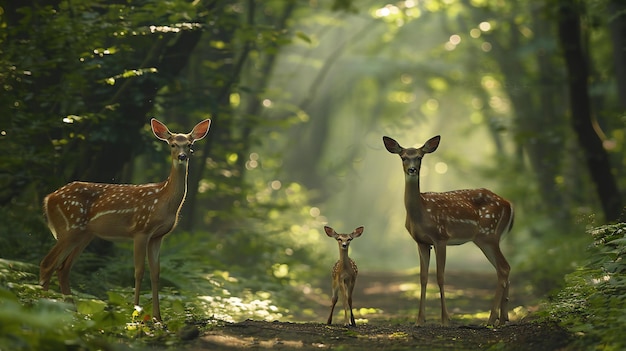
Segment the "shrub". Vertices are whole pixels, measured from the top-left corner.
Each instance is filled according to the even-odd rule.
[[[613,225],[608,225],[595,228],[589,231],[594,243],[589,247],[590,255],[588,263],[574,272],[569,274],[565,278],[565,287],[556,294],[546,310],[548,318],[553,319],[582,337],[579,341],[586,348],[592,348],[604,350],[620,350],[626,348],[626,339],[622,333],[626,325],[626,278],[623,274],[626,270],[626,263],[623,256],[626,251],[626,222]]]

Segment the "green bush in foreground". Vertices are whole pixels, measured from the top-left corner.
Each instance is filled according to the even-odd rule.
[[[63,296],[53,291],[43,291],[36,283],[38,267],[31,264],[0,259],[0,350],[88,350],[95,349],[110,350],[126,345],[141,349],[154,346],[175,348],[190,338],[185,335],[197,335],[199,329],[208,328],[224,322],[249,318],[271,320],[277,319],[288,313],[285,309],[276,306],[274,293],[249,288],[258,284],[257,280],[233,276],[227,272],[215,271],[206,274],[202,279],[196,278],[197,291],[183,291],[174,287],[163,287],[160,296],[166,325],[152,322],[150,309],[137,309],[132,306],[132,287],[109,290],[105,300],[77,292],[71,301],[65,301]],[[141,301],[143,305],[150,306],[147,290]],[[270,285],[270,279],[263,279]]]
[[[626,336],[624,332],[626,327],[626,263],[623,256],[626,251],[626,223],[602,226],[589,231],[594,240],[589,249],[591,253],[589,261],[585,266],[566,276],[566,286],[558,292],[547,308],[548,317],[555,320],[580,337],[579,342],[584,344],[585,348],[603,350],[622,350],[626,348]]]

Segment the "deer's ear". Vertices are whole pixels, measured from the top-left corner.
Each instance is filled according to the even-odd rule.
[[[385,136],[383,136],[383,142],[385,146],[386,149],[391,153],[398,154],[402,152],[404,148],[400,146],[398,142],[395,140],[389,137]]]
[[[211,119],[206,119],[206,120],[199,122],[193,129],[190,134],[193,140],[194,141],[203,139],[208,133],[209,128],[211,123]]]
[[[324,229],[327,235],[327,236],[332,237],[336,236],[335,235],[335,233],[334,229],[328,226],[324,226]]]
[[[424,153],[431,153],[435,151],[438,147],[440,140],[440,136],[438,135],[428,140],[421,148]]]
[[[172,135],[171,133],[165,125],[153,117],[151,120],[151,127],[154,134],[158,139],[165,141],[167,141],[170,136]]]
[[[356,228],[353,232],[351,236],[354,238],[361,236],[364,230],[364,228],[365,227],[361,226],[357,228]]]

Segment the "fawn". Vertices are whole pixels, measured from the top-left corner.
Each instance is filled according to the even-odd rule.
[[[344,310],[344,317],[345,325],[352,326],[356,325],[352,309],[352,295],[358,271],[357,265],[348,255],[348,251],[351,240],[362,235],[364,229],[362,226],[357,228],[350,234],[339,234],[331,227],[325,225],[324,229],[327,235],[337,240],[339,247],[339,259],[335,264],[332,271],[332,301],[330,314],[327,323],[328,325],[332,324],[332,319],[335,306],[339,297],[338,293],[341,292],[341,297]],[[348,321],[348,307],[350,312],[350,318]]]

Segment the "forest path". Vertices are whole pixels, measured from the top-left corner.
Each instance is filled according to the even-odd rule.
[[[199,337],[188,349],[193,350],[249,350],[282,349],[312,350],[327,349],[354,350],[481,350],[489,349],[506,350],[554,350],[566,347],[571,339],[567,332],[555,325],[528,321],[524,317],[535,309],[536,299],[513,282],[511,289],[510,314],[511,323],[499,328],[484,328],[487,319],[496,284],[495,274],[470,272],[446,272],[446,300],[452,320],[451,327],[439,327],[440,312],[437,283],[434,276],[430,276],[427,300],[427,326],[414,327],[418,308],[419,278],[416,273],[360,272],[353,298],[357,327],[349,328],[343,326],[343,311],[339,302],[331,327],[325,324],[329,309],[330,299],[327,295],[331,287],[325,286],[306,295],[309,302],[302,315],[296,315],[289,319],[299,322],[270,322],[249,320],[238,323],[229,323],[214,327]]]

